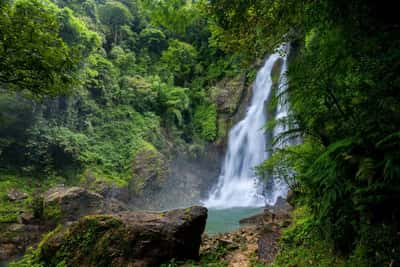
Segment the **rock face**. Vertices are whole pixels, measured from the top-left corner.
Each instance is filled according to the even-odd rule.
[[[28,194],[27,194],[23,192],[21,192],[16,189],[11,189],[7,194],[7,196],[8,200],[13,201],[21,200],[24,199],[28,198]]]
[[[179,209],[161,213],[137,212],[125,212],[109,215],[86,216],[66,228],[58,229],[44,240],[38,250],[39,255],[35,260],[46,266],[55,266],[62,263],[66,266],[94,266],[98,267],[107,266],[121,267],[126,266],[157,266],[161,263],[173,259],[197,259],[199,255],[199,249],[201,241],[201,236],[204,230],[207,216],[207,208],[195,206],[187,209]]]
[[[210,145],[206,147],[206,151],[195,157],[182,153],[169,162],[169,174],[166,178],[161,189],[152,191],[146,190],[146,193],[136,198],[131,198],[130,206],[134,209],[155,210],[164,210],[184,206],[189,206],[198,204],[201,199],[205,198],[210,186],[216,183],[220,170],[220,163],[223,155],[217,146]]]
[[[226,78],[219,82],[211,91],[211,96],[218,108],[218,112],[227,113],[233,114],[236,110],[238,106],[242,96],[243,91],[245,87],[245,83],[246,79],[245,75],[239,75],[233,78]]]
[[[291,214],[293,207],[283,198],[279,197],[276,203],[272,206],[268,206],[264,209],[263,213],[252,216],[241,220],[239,224],[248,225],[252,225],[257,227],[258,234],[257,247],[258,245],[257,254],[258,258],[262,261],[267,264],[273,262],[274,258],[278,251],[278,240],[281,235],[281,229],[288,226],[291,221]]]
[[[18,256],[23,254],[26,248],[31,245],[40,241],[40,239],[43,233],[50,230],[53,226],[52,225],[40,224],[38,222],[33,224],[23,224],[17,223],[6,225],[1,225],[0,238],[0,263],[3,259],[5,261],[13,259]]]
[[[136,154],[132,162],[132,177],[129,182],[128,190],[129,194],[129,198],[128,203],[132,208],[147,209],[149,205],[157,200],[157,196],[165,185],[169,172],[169,167],[165,156],[155,149],[154,147],[149,146],[143,148],[136,152]]]
[[[7,224],[0,225],[0,260],[9,260],[24,253],[27,247],[31,246],[39,242],[43,234],[49,231],[55,227],[57,223],[64,223],[77,220],[82,216],[93,214],[113,213],[127,210],[125,206],[120,202],[114,199],[107,199],[98,194],[79,187],[56,187],[45,193],[43,203],[44,209],[42,218],[36,218],[32,212],[23,212],[18,216],[17,223]]]
[[[79,187],[57,187],[50,190],[45,194],[44,203],[45,209],[51,210],[55,213],[59,215],[62,221],[74,221],[85,215],[94,214],[113,213],[126,210],[126,207],[120,202],[114,199],[106,199],[101,195]]]
[[[271,223],[282,224],[280,225],[285,225],[289,223],[291,219],[291,214],[293,207],[283,198],[279,197],[274,205],[268,206],[264,209],[263,213],[259,214],[240,220],[240,224],[245,225],[247,224],[252,225],[263,225]]]
[[[139,150],[136,154],[133,160],[132,165],[132,178],[130,182],[130,189],[134,192],[130,192],[134,195],[141,196],[151,194],[152,192],[160,190],[168,174],[168,169],[167,162],[164,156],[153,147],[146,147]]]

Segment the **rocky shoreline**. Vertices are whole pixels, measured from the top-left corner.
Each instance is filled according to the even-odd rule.
[[[272,263],[278,249],[278,240],[281,234],[281,230],[290,224],[292,207],[280,197],[275,205],[266,207],[262,213],[240,220],[242,227],[233,232],[211,236],[203,233],[207,216],[207,209],[195,206],[187,209],[179,209],[166,212],[130,212],[126,205],[115,199],[106,199],[101,195],[79,187],[57,187],[46,192],[43,197],[43,213],[41,219],[37,218],[31,213],[21,213],[17,222],[5,225],[0,236],[0,261],[6,262],[17,258],[24,254],[27,248],[33,246],[41,256],[40,260],[54,262],[63,260],[53,255],[64,254],[72,255],[74,259],[87,263],[81,266],[94,266],[90,259],[97,258],[95,254],[89,257],[90,253],[98,252],[107,264],[103,266],[155,266],[162,262],[167,262],[172,259],[186,259],[199,260],[212,256],[213,260],[232,266],[250,266],[252,262]],[[86,245],[85,249],[73,240],[81,238]],[[45,234],[56,228],[51,234]],[[87,233],[91,233],[91,238],[87,237]],[[82,253],[86,248],[88,252]],[[38,246],[40,239],[42,243]]]
[[[283,198],[279,198],[274,206],[267,206],[262,213],[240,220],[242,226],[238,230],[228,233],[220,234],[212,236],[203,235],[203,241],[200,249],[200,253],[203,257],[212,254],[218,254],[218,251],[224,251],[224,253],[219,253],[219,261],[224,263],[228,266],[239,267],[244,267],[251,266],[255,263],[267,264],[272,263],[279,249],[278,242],[283,229],[287,227],[292,221],[291,213],[293,209],[291,205]]]

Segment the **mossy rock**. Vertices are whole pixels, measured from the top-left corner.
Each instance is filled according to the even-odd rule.
[[[44,217],[47,219],[55,219],[63,222],[70,221],[74,221],[85,215],[94,214],[111,213],[126,210],[125,205],[114,199],[107,199],[99,194],[80,187],[56,187],[46,192],[44,200]]]
[[[121,267],[126,266],[157,266],[161,263],[173,259],[198,259],[201,236],[204,230],[207,214],[207,209],[200,207],[193,207],[186,209],[180,209],[162,213],[140,212],[127,212],[109,215],[86,216],[68,227],[59,227],[45,237],[36,250],[30,252],[20,261],[13,266],[41,266],[51,267],[66,266],[98,267],[109,266]]]
[[[216,105],[217,109],[219,113],[224,113],[232,115],[235,113],[239,106],[243,93],[246,88],[245,83],[246,79],[246,75],[242,74],[232,78],[228,78],[224,79],[220,82],[214,87],[210,88],[211,98]]]
[[[168,167],[166,158],[155,148],[150,143],[145,143],[145,145],[134,153],[132,164],[132,177],[129,183],[129,186],[132,194],[138,196],[142,195],[146,192],[153,191],[158,191],[162,186],[164,182],[168,175]]]

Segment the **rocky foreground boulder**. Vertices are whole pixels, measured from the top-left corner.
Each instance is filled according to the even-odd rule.
[[[80,187],[56,187],[46,192],[44,198],[44,207],[50,215],[57,216],[62,222],[78,220],[81,216],[97,214],[114,213],[127,210],[127,207],[121,202],[113,198],[106,198],[99,194]]]
[[[147,212],[125,212],[109,215],[93,215],[84,217],[67,227],[60,227],[44,238],[37,250],[25,256],[24,260],[29,262],[46,266],[69,266],[94,267],[111,266],[115,267],[124,266],[157,266],[161,263],[174,259],[197,259],[199,255],[199,249],[201,241],[201,236],[204,230],[207,216],[207,208],[195,206],[187,209],[179,209],[161,213]]]
[[[37,202],[33,210],[29,210],[21,211],[16,221],[6,224],[0,224],[0,262],[14,259],[24,253],[27,247],[37,244],[40,240],[43,234],[55,228],[58,223],[64,224],[70,222],[78,220],[81,216],[97,214],[107,214],[119,212],[127,210],[124,204],[113,198],[106,198],[99,194],[80,187],[68,187],[60,186],[51,189],[44,194],[43,198],[38,198]],[[12,202],[26,197],[26,194],[12,189],[7,196]]]

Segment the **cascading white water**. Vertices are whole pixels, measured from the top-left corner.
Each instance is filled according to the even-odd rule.
[[[287,69],[286,56],[282,56],[278,53],[273,53],[266,61],[264,65],[258,72],[253,88],[253,94],[251,102],[244,119],[239,122],[230,130],[228,138],[228,145],[220,176],[217,185],[211,192],[208,199],[202,203],[207,207],[212,208],[255,207],[261,207],[267,204],[273,204],[279,196],[285,195],[287,190],[285,184],[278,179],[274,179],[270,188],[271,192],[264,192],[264,188],[263,183],[258,180],[254,168],[265,160],[268,156],[266,145],[265,125],[267,120],[272,118],[266,118],[265,103],[271,93],[273,84],[271,74],[274,64],[280,57],[283,61],[280,78],[278,93],[282,92],[286,87],[286,79],[285,74]],[[280,118],[287,115],[288,110],[287,101],[278,103],[276,116]],[[274,137],[286,129],[281,126],[277,126],[272,133]]]

